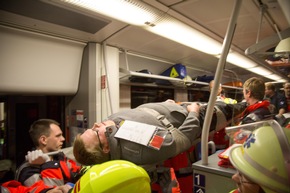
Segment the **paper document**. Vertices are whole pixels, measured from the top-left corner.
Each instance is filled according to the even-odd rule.
[[[128,140],[131,141],[147,146],[149,143],[151,139],[157,128],[156,126],[142,123],[126,120],[118,130],[116,134],[115,133],[115,137]]]

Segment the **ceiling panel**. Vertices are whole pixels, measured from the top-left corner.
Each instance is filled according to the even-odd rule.
[[[210,0],[190,1],[181,1],[177,4],[172,5],[168,4],[166,0],[162,0],[164,1],[160,1],[171,8],[203,26],[208,30],[219,35],[221,37],[225,37],[226,31],[228,25],[235,1],[224,0],[214,1]],[[255,43],[258,34],[258,30],[260,23],[260,9],[257,3],[258,1],[251,0],[247,0],[242,2],[242,4],[237,22],[237,27],[233,41],[234,44],[237,45],[244,50],[251,45]],[[265,38],[275,33],[273,25],[264,18],[261,25],[260,39]],[[278,17],[281,24],[280,28],[285,29],[290,26],[284,24],[288,22],[286,22],[285,17],[283,18]],[[279,13],[279,16],[281,16],[281,8],[277,7],[273,9],[273,14]],[[278,8],[280,11],[276,12]],[[248,43],[241,43],[246,42]]]
[[[75,29],[89,33],[94,34],[104,27],[110,23],[110,20],[98,17],[93,17],[76,12],[66,9],[42,2],[43,1],[27,0],[23,1],[13,0],[7,1],[0,1],[1,9],[17,14],[24,15],[24,16],[52,23],[70,28]]]
[[[278,31],[282,31],[289,28],[290,24],[287,21],[283,13],[277,0],[244,0],[241,7],[234,36],[232,42],[233,48],[240,50],[242,54],[247,48],[264,39],[273,35],[277,34]],[[177,1],[157,0],[162,4],[191,20],[197,23],[201,26],[205,28],[209,35],[213,37],[216,35],[222,39],[225,37],[226,32],[235,1],[223,0],[214,1],[210,0],[183,0]],[[275,69],[280,72],[277,72],[286,75],[290,73],[289,67],[284,67]],[[263,65],[272,69],[274,68],[270,66],[262,59],[257,56],[249,56],[254,57]],[[231,65],[227,65],[227,68],[238,70],[239,69]],[[265,8],[261,19],[261,6]],[[264,49],[260,51],[267,51],[268,47]],[[203,62],[207,63],[204,59]],[[273,47],[276,47],[274,43]],[[239,70],[240,72],[245,70]]]
[[[0,0],[0,23],[18,26],[28,29],[46,32],[57,36],[61,36],[86,42],[97,42],[101,43],[105,41],[109,45],[115,46],[120,48],[158,57],[167,59],[177,63],[183,63],[187,66],[214,72],[218,62],[217,58],[200,52],[182,45],[149,32],[135,26],[131,26],[123,22],[94,13],[77,9],[75,14],[82,15],[77,19],[68,19],[67,21],[72,22],[70,26],[63,26],[56,22],[57,18],[52,19],[55,21],[41,20],[34,18],[29,14],[19,15],[5,11],[3,7],[3,2],[8,2],[5,0]],[[208,35],[222,42],[225,36],[228,25],[235,1],[231,0],[157,0],[142,0],[145,2],[159,9],[161,7],[170,13],[169,9],[184,22],[193,25],[198,24],[198,28]],[[233,39],[232,49],[235,49],[241,53],[247,48],[255,43],[257,39],[260,17],[258,0],[243,0],[237,23],[237,27]],[[290,27],[290,25],[286,20],[276,0],[261,0],[268,8],[268,12],[261,24],[261,31],[258,38],[261,40],[277,33],[274,28],[275,23],[279,30],[284,30]],[[73,26],[77,25],[81,17],[93,18],[94,22],[91,27],[95,28],[102,23],[96,20],[106,21],[108,24],[96,29],[96,34],[90,31],[79,29]],[[231,64],[226,64],[226,68],[233,70],[240,75],[249,74],[246,70],[237,67]],[[283,68],[283,73],[287,74],[289,70]],[[29,3],[40,2],[35,0],[29,0]],[[13,4],[10,10],[19,7]],[[74,8],[62,7],[71,11]],[[14,4],[17,0],[11,0]],[[47,3],[47,7],[53,6]],[[30,11],[35,12],[35,8]]]

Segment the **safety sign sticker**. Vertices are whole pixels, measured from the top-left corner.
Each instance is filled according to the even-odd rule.
[[[194,193],[205,193],[205,175],[200,175],[202,174],[195,173],[194,176]]]
[[[178,77],[179,75],[176,69],[173,67],[170,73],[170,77]]]

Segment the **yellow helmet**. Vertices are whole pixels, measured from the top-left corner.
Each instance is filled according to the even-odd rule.
[[[229,156],[231,162],[237,170],[244,174],[252,181],[260,185],[263,190],[268,193],[270,192],[289,193],[290,191],[290,130],[282,127],[275,121],[270,121],[270,125],[262,126],[252,132],[247,139],[243,144],[233,148],[230,152]]]
[[[135,192],[149,193],[151,192],[150,179],[147,173],[143,168],[136,165],[130,162],[122,160],[114,160],[99,164],[101,165],[96,165],[89,169],[80,179],[74,186],[73,193],[110,193],[114,192],[115,193],[137,193]]]

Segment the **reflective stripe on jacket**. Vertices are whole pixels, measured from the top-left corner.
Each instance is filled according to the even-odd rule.
[[[1,185],[1,193],[42,193],[48,191],[48,190],[53,188],[54,187],[49,187],[47,186],[41,181],[38,182],[29,187],[23,186],[20,182],[13,180],[6,182]]]
[[[77,163],[72,160],[67,159],[64,154],[61,152],[54,156],[53,155],[53,160],[45,163],[39,166],[31,165],[27,162],[22,165],[18,170],[16,174],[16,179],[25,186],[30,187],[37,183],[41,185],[53,187],[51,186],[59,186],[63,185],[68,182],[75,183],[78,179],[80,177],[79,172],[81,168]],[[44,182],[40,184],[39,182]]]

